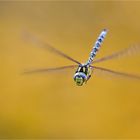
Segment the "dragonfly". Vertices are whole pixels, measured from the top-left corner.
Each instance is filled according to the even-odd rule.
[[[24,74],[44,73],[48,72],[65,70],[68,69],[72,69],[77,68],[74,74],[73,79],[77,86],[81,86],[87,83],[87,82],[91,77],[92,73],[93,75],[94,70],[105,72],[119,76],[131,78],[140,80],[140,76],[128,73],[120,72],[105,68],[96,66],[93,65],[96,63],[97,63],[109,60],[116,58],[118,58],[135,51],[135,52],[139,52],[137,51],[140,50],[140,47],[138,46],[132,46],[124,49],[120,51],[114,53],[110,55],[105,56],[101,58],[95,59],[95,57],[97,53],[101,47],[101,45],[104,40],[106,36],[108,31],[107,29],[103,29],[97,39],[90,53],[89,57],[85,63],[81,63],[77,60],[73,58],[59,50],[52,46],[52,45],[45,43],[42,42],[36,38],[30,36],[30,40],[31,40],[39,46],[40,46],[48,50],[49,51],[54,53],[75,63],[74,65],[60,66],[62,67],[46,68],[36,69],[32,70],[24,71]],[[29,38],[29,35],[28,36]]]

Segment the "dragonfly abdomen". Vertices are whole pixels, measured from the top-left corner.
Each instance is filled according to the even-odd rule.
[[[96,55],[97,52],[100,48],[101,44],[103,41],[107,33],[107,31],[108,30],[104,29],[99,36],[96,42],[95,43],[95,44],[90,54],[88,61],[87,60],[86,64],[89,65],[91,64],[93,60]]]

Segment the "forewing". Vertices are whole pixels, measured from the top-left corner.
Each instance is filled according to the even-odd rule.
[[[27,32],[24,32],[24,39],[25,39],[32,42],[39,47],[41,47],[47,49],[47,50],[52,52],[60,56],[72,61],[78,64],[79,64],[81,63],[71,57],[62,52],[51,45],[47,43],[45,43],[32,35]]]
[[[139,52],[140,52],[140,46],[136,45],[137,46],[132,46],[125,49],[121,51],[119,51],[110,55],[97,59],[92,62],[95,63],[96,63],[105,61],[117,58],[120,58],[124,56],[135,54]]]

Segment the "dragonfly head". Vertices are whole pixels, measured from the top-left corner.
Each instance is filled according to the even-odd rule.
[[[86,81],[87,77],[85,74],[86,73],[81,72],[77,72],[76,74],[75,72],[74,79],[75,83],[76,81],[76,85],[81,86],[82,86],[85,81]]]

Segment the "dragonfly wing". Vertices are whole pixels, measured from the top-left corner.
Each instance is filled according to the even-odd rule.
[[[23,74],[28,74],[41,73],[51,72],[64,70],[67,69],[72,69],[77,67],[77,65],[68,65],[70,66],[65,66],[53,68],[47,68],[37,69],[24,71]]]
[[[110,55],[97,59],[94,61],[92,62],[95,63],[102,62],[108,60],[114,59],[115,58],[119,58],[124,56],[129,55],[136,53],[140,51],[140,46],[132,46],[130,47],[129,47],[121,51],[119,51]]]
[[[67,59],[72,61],[78,64],[79,64],[81,63],[71,57],[60,51],[51,45],[47,43],[45,43],[32,35],[27,32],[26,33],[25,31],[24,36],[25,39],[30,41],[37,45],[39,47],[41,47],[47,49],[47,50],[52,52]]]
[[[95,66],[91,66],[93,69],[94,72],[94,69],[98,71],[104,72],[118,76],[123,76],[124,77],[136,79],[140,80],[140,76],[126,73],[120,72],[119,72],[112,70],[100,67]]]

